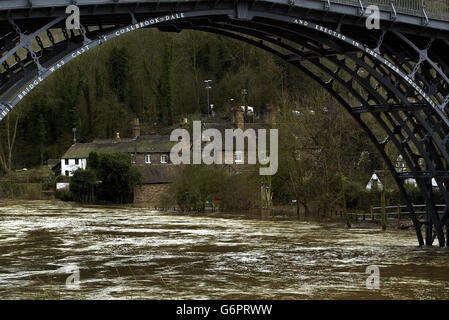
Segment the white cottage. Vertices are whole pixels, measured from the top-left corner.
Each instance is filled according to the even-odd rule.
[[[378,189],[381,190],[383,189],[383,185],[379,177],[376,173],[373,173],[373,174],[370,179],[367,185],[366,186],[366,190]]]
[[[61,160],[61,175],[66,176],[73,176],[74,171],[78,170],[79,169],[86,169],[87,163],[87,158],[75,158],[65,157],[65,155],[64,155]]]

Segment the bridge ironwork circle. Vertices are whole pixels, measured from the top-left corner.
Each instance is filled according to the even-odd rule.
[[[246,42],[270,52],[295,66],[323,86],[352,116],[367,134],[386,162],[406,202],[420,244],[432,245],[436,238],[440,246],[449,246],[449,118],[449,59],[445,57],[449,47],[449,18],[445,19],[449,3],[437,10],[427,12],[418,6],[416,13],[410,8],[390,7],[382,12],[381,30],[367,30],[364,25],[363,1],[302,1],[301,5],[292,1],[162,1],[158,2],[130,1],[123,5],[118,1],[79,1],[82,14],[81,31],[65,30],[65,0],[53,1],[33,1],[41,5],[20,7],[19,2],[4,1],[6,6],[0,9],[0,48],[1,52],[0,87],[0,118],[2,118],[30,92],[50,75],[72,60],[109,40],[141,28],[156,27],[165,31],[198,30],[222,35]],[[415,178],[427,208],[424,219],[418,218],[405,187],[405,180]],[[395,167],[395,162],[385,150],[391,144],[402,156],[410,172],[399,172]],[[432,195],[432,178],[443,196],[445,206],[443,211],[438,211]],[[375,136],[365,118],[370,113],[385,134],[382,140]]]

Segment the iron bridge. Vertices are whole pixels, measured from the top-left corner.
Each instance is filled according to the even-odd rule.
[[[23,98],[50,75],[75,58],[109,40],[138,29],[156,27],[163,31],[199,30],[233,38],[266,50],[292,64],[320,84],[345,108],[360,125],[375,145],[390,169],[407,205],[420,245],[432,245],[436,239],[440,246],[449,246],[449,0],[250,0],[246,1],[228,0],[53,0],[0,0],[0,120],[13,109]],[[425,200],[427,214],[421,220],[417,215],[405,188],[405,180],[415,178]],[[81,30],[66,30],[66,6],[76,4],[81,10]],[[380,29],[368,30],[365,25],[367,6],[373,4],[380,8]],[[398,172],[391,157],[385,150],[390,144],[402,155],[409,172]],[[444,210],[437,210],[432,191],[432,178],[436,183],[444,198]],[[370,113],[383,131],[382,139],[375,136],[366,119]]]

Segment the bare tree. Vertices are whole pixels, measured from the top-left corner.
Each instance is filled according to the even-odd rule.
[[[12,156],[16,138],[17,134],[17,130],[20,116],[21,115],[17,114],[14,124],[13,130],[11,133],[11,117],[9,113],[5,118],[6,124],[6,142],[4,139],[0,144],[0,164],[2,168],[5,172],[9,174],[12,169]]]

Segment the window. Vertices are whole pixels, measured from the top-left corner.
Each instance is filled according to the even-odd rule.
[[[151,164],[151,155],[146,155],[145,158],[145,163],[150,164]]]
[[[165,155],[161,155],[161,163],[167,163],[168,161],[168,155],[164,154]]]
[[[69,165],[69,159],[65,159],[65,165]]]
[[[131,154],[131,163],[134,164],[136,163],[136,159],[135,154]]]
[[[69,176],[69,171],[66,170],[65,173],[66,176]]]
[[[243,155],[242,151],[236,151],[234,155],[235,164],[236,163],[243,163]]]
[[[79,159],[75,159],[75,165],[79,165]]]

